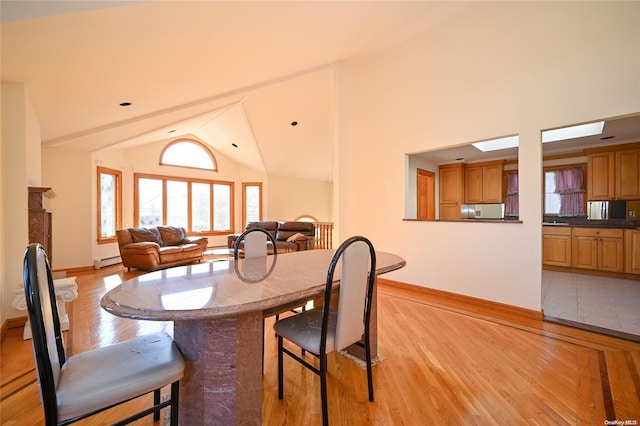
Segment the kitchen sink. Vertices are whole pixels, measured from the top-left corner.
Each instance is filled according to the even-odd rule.
[[[543,225],[546,226],[569,226],[569,224],[565,222],[543,222]]]

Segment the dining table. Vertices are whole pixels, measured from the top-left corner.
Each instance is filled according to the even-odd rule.
[[[106,293],[100,303],[102,308],[115,315],[136,320],[173,321],[173,338],[185,359],[185,371],[180,383],[179,408],[179,425],[262,425],[262,377],[264,329],[264,318],[299,306],[309,300],[320,299],[325,291],[328,267],[336,250],[322,249],[234,260],[226,259],[175,267],[146,273],[126,281]],[[404,267],[406,262],[401,256],[376,250],[376,276]],[[372,354],[377,358],[377,321],[376,296],[374,291],[371,325]],[[335,276],[335,287],[339,287],[339,264]]]

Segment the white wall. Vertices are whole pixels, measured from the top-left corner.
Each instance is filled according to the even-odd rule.
[[[359,232],[371,237],[377,249],[401,254],[407,261],[406,267],[387,276],[392,279],[536,310],[541,310],[541,146],[538,132],[543,129],[640,111],[640,2],[479,2],[435,28],[376,56],[347,61],[340,69],[340,150],[336,198],[339,204],[340,240]],[[460,144],[510,134],[520,134],[519,166],[521,224],[501,224],[404,221],[404,198],[405,154]]]
[[[10,318],[27,315],[25,312],[16,311],[11,306],[15,291],[22,288],[22,265],[25,247],[28,243],[28,186],[44,186],[41,181],[40,152],[40,129],[24,83],[2,82],[1,96],[2,102],[2,128],[0,144],[1,158],[0,183],[0,263],[0,324]]]
[[[269,205],[267,220],[283,220],[292,221],[303,215],[310,215],[314,217],[319,221],[331,221],[332,183],[326,182],[287,178],[276,176],[269,176],[268,206]]]
[[[51,187],[56,196],[49,200],[52,217],[53,260],[52,267],[55,270],[88,266],[93,264],[91,246],[96,240],[96,234],[92,232],[94,204],[91,197],[94,186],[92,179],[91,154],[86,151],[58,147],[56,148],[42,148],[42,165],[44,186]]]

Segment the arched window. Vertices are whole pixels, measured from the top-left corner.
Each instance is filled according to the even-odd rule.
[[[217,171],[217,163],[213,154],[204,144],[190,139],[179,139],[169,143],[163,150],[160,157],[160,165],[166,165],[193,168],[215,171]]]
[[[295,221],[302,222],[318,222],[318,220],[314,217],[310,215],[304,215],[295,219]]]

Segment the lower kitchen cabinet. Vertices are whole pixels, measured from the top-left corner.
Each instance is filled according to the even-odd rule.
[[[571,257],[572,249],[571,245],[572,241],[570,227],[548,226],[543,226],[543,264],[552,266],[571,267],[572,258]]]
[[[625,272],[631,274],[640,274],[640,230],[632,229],[627,229],[624,231],[625,251]]]
[[[599,228],[572,228],[572,267],[576,268],[614,272],[624,272],[624,233],[622,229]]]

